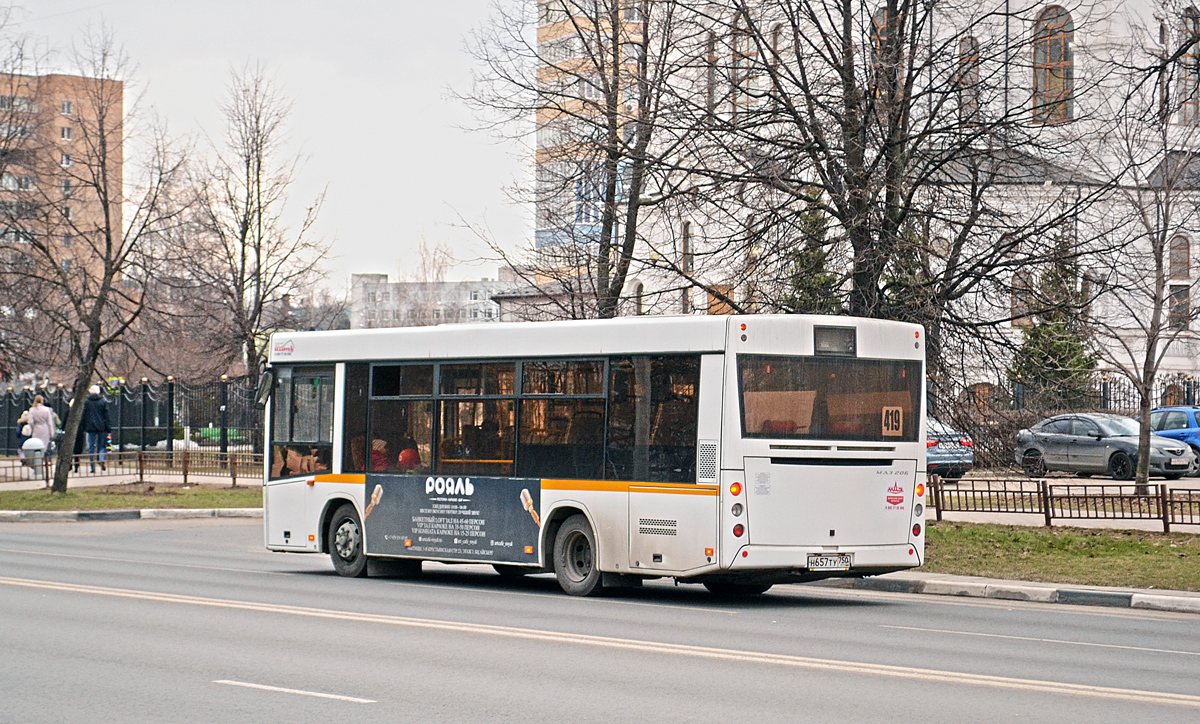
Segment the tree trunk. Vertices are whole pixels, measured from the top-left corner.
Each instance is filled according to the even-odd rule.
[[[81,426],[84,404],[87,397],[87,391],[95,370],[95,355],[89,355],[86,361],[80,366],[73,384],[73,398],[64,428],[65,432],[57,451],[55,473],[51,489],[52,493],[66,493],[68,484],[68,478],[73,462],[74,442]]]

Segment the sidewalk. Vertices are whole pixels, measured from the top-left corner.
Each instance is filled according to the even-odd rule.
[[[860,579],[828,579],[811,585],[862,590],[1051,603],[1116,607],[1200,614],[1200,593],[1193,592],[1017,581],[924,572],[913,570]]]

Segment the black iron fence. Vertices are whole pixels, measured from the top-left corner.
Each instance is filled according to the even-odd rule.
[[[240,483],[262,484],[265,461],[261,453],[229,451],[183,449],[176,451],[144,451],[140,450],[106,454],[102,462],[98,456],[76,455],[69,481],[98,478],[119,478],[119,482],[158,480],[187,484],[198,477],[212,483],[212,478],[227,479],[235,487]],[[31,456],[25,459],[0,459],[0,484],[31,480],[39,480],[48,488],[54,476],[56,459],[52,457]]]
[[[1171,488],[1166,484],[1141,485],[1131,484],[1055,484],[1046,479],[1036,480],[1000,478],[967,478],[957,481],[943,481],[937,475],[928,478],[927,505],[933,508],[936,520],[941,520],[943,512],[1020,513],[1041,515],[1048,527],[1055,520],[1159,520],[1168,533],[1172,524],[1200,525],[1200,489]]]
[[[241,381],[224,379],[190,386],[168,378],[157,384],[144,380],[137,384],[118,383],[101,391],[109,406],[111,426],[111,450],[115,452],[187,449],[262,453],[263,445],[263,409],[256,404],[256,389]],[[16,421],[32,404],[35,395],[40,394],[65,424],[72,394],[60,385],[43,385],[38,387],[8,388],[1,393],[0,418],[4,430],[0,434],[0,455],[18,455],[20,426]],[[86,445],[81,449],[77,441],[76,451],[86,452]]]
[[[1125,377],[1110,373],[1096,372],[1073,387],[1028,385],[1018,382],[989,383],[983,382],[963,387],[930,383],[929,396],[929,414],[973,437],[976,467],[985,469],[1016,468],[1015,445],[1017,433],[1048,417],[1067,412],[1110,412],[1136,417],[1140,408],[1140,396],[1135,385]],[[1200,381],[1187,374],[1159,377],[1150,393],[1153,407],[1200,404]]]

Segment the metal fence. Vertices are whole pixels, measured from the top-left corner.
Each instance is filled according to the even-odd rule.
[[[112,432],[112,451],[202,449],[262,453],[263,410],[256,402],[256,389],[240,381],[224,379],[207,383],[187,385],[168,378],[157,385],[145,380],[138,384],[120,384],[101,391],[108,403]],[[40,394],[65,424],[72,394],[60,385],[45,385],[35,388],[6,388],[0,401],[0,421],[4,428],[0,436],[0,454],[17,455],[19,446],[19,416],[32,405],[34,396]],[[86,452],[86,447],[80,447],[82,439],[76,442],[75,452]]]
[[[1018,431],[1051,416],[1068,412],[1110,412],[1137,417],[1140,407],[1140,396],[1135,385],[1126,377],[1097,371],[1072,390],[1048,387],[1042,388],[1017,382],[981,383],[964,386],[929,384],[929,414],[969,435],[974,441],[976,467],[986,469],[1015,469],[1015,442]],[[1188,375],[1171,375],[1157,379],[1150,395],[1153,407],[1200,404],[1200,381]]]
[[[105,454],[103,461],[87,454],[75,456],[70,480],[104,478],[120,478],[130,481],[135,475],[138,482],[153,480],[188,483],[197,477],[227,479],[236,487],[239,481],[262,484],[264,460],[262,453],[232,451],[225,453],[213,450],[184,450],[177,451],[131,451]],[[52,457],[32,457],[24,460],[12,459],[0,460],[0,484],[29,480],[40,480],[48,487],[54,476],[56,460]]]
[[[965,479],[958,481],[943,481],[937,475],[928,478],[927,505],[933,508],[936,520],[941,520],[943,512],[1019,513],[1042,515],[1047,526],[1054,520],[1160,520],[1168,533],[1172,524],[1200,525],[1200,489],[1169,488],[1166,484],[1144,485],[1122,484],[1054,484],[1047,480],[1002,479]]]

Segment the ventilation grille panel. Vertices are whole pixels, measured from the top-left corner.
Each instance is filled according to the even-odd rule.
[[[675,536],[677,533],[677,520],[659,519],[639,518],[639,533],[645,535],[652,535]]]
[[[697,477],[699,482],[716,482],[718,473],[717,452],[717,445],[716,441],[700,441],[698,446],[697,461]]]

